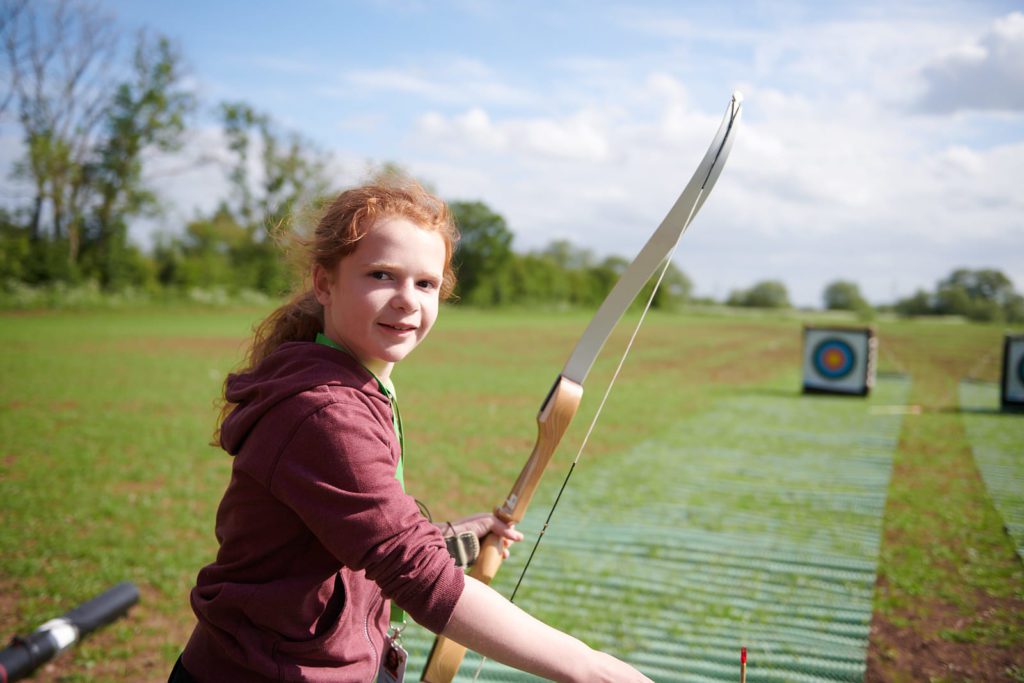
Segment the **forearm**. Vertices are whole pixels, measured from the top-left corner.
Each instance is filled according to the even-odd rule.
[[[485,656],[513,667],[551,680],[569,682],[583,679],[593,652],[586,644],[537,620],[482,583],[467,576],[464,590],[443,635]]]

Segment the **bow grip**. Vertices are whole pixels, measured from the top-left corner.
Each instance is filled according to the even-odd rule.
[[[559,374],[537,415],[538,434],[532,453],[504,503],[495,510],[494,515],[509,525],[520,522],[546,468],[579,407],[583,393],[583,386]],[[448,683],[453,679],[467,650],[464,646],[443,636],[438,636],[428,657],[421,681],[428,683]],[[503,562],[501,538],[489,533],[481,543],[480,553],[468,576],[489,585]]]

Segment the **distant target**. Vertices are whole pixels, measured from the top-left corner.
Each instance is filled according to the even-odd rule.
[[[1000,382],[1000,400],[1002,408],[1016,411],[1024,411],[1024,334],[1015,334],[1004,337],[1003,358]]]
[[[855,353],[851,346],[845,341],[835,338],[830,338],[819,343],[813,350],[812,359],[815,370],[824,377],[833,380],[841,379],[849,375],[855,365]]]
[[[803,393],[823,393],[866,397],[874,383],[877,348],[877,341],[873,328],[831,327],[817,327],[805,324],[802,354]]]

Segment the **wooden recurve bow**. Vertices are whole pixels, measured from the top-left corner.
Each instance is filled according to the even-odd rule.
[[[664,219],[601,305],[583,334],[541,406],[537,417],[538,433],[533,451],[504,502],[495,511],[495,515],[509,525],[520,522],[560,441],[568,428],[582,399],[584,382],[595,360],[616,324],[646,283],[671,254],[675,246],[703,204],[721,172],[729,154],[740,117],[742,97],[738,92],[733,94],[723,120],[709,148],[690,181]],[[454,678],[467,649],[453,640],[438,636],[428,657],[421,680],[426,683],[448,683]],[[468,575],[487,584],[491,582],[503,562],[501,538],[489,534],[481,544],[480,554]]]

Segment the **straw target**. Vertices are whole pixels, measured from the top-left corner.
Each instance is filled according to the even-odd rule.
[[[1004,340],[1004,348],[1001,384],[1001,404],[1004,409],[1024,410],[1024,335],[1007,335]]]
[[[804,326],[803,391],[807,393],[828,393],[863,396],[868,394],[874,382],[877,342],[872,328],[819,327]]]

